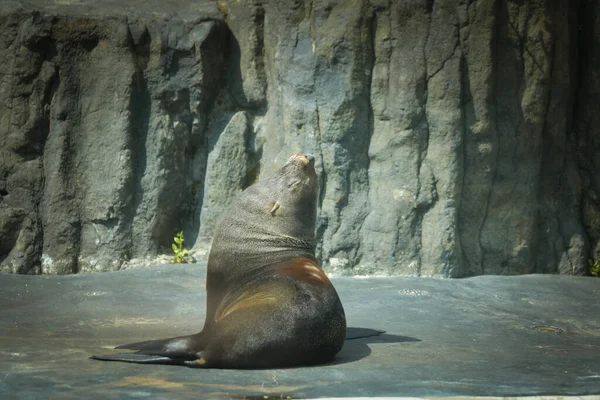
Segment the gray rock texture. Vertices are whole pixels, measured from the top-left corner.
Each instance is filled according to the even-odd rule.
[[[12,272],[56,274],[121,269],[134,259],[151,258],[168,251],[174,235],[181,229],[197,256],[205,253],[220,213],[241,190],[280,167],[293,151],[315,153],[321,184],[317,252],[327,270],[342,274],[393,274],[458,277],[486,274],[556,273],[586,274],[589,259],[600,258],[600,43],[600,6],[597,1],[419,0],[218,1],[74,1],[0,1],[0,167],[0,262]]]

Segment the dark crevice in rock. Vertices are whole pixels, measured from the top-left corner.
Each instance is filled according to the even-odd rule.
[[[432,16],[434,1],[428,0],[426,5],[427,19],[427,25],[425,37],[423,44],[422,53],[424,69],[423,84],[423,88],[418,88],[423,90],[422,111],[422,120],[412,128],[415,129],[420,129],[422,123],[424,127],[424,132],[422,137],[417,138],[418,153],[416,177],[417,181],[417,193],[421,191],[422,182],[420,178],[424,160],[426,159],[429,144],[430,134],[430,127],[428,119],[428,108],[427,110],[429,91],[429,76],[428,72],[429,66],[427,55],[427,50],[431,32]],[[415,210],[415,214],[412,218],[411,224],[413,235],[419,238],[416,253],[418,254],[417,271],[417,275],[421,277],[423,265],[423,258],[421,252],[423,248],[423,235],[422,226],[424,217],[426,213],[433,205],[432,203],[426,210]]]
[[[316,39],[317,31],[315,2],[311,0],[309,17],[310,19],[310,27],[311,43],[313,50],[313,54],[312,75],[311,73],[315,115],[315,135],[317,139],[316,146],[318,150],[317,156],[321,161],[321,169],[317,170],[318,174],[320,188],[317,208],[318,208],[319,217],[317,218],[315,232],[317,246],[316,251],[317,258],[322,266],[327,261],[324,257],[323,241],[324,235],[328,227],[328,218],[322,214],[323,204],[327,190],[327,171],[324,165],[323,140],[323,133],[321,127],[321,119],[319,107],[319,99],[317,91],[318,84],[317,79],[317,74],[319,66],[314,50],[316,46]],[[328,16],[331,11],[331,8],[323,12]]]
[[[369,39],[366,44],[369,46],[367,54],[365,70],[367,73],[365,77],[367,86],[365,92],[367,115],[367,129],[364,150],[365,154],[364,156],[365,182],[362,190],[367,193],[366,199],[367,207],[369,204],[369,200],[370,185],[368,172],[370,167],[370,159],[368,149],[370,148],[372,139],[374,132],[375,118],[372,100],[373,90],[373,84],[374,70],[377,62],[376,47],[377,23],[378,22],[377,13],[382,9],[372,9],[370,17],[367,20],[367,24]],[[356,252],[357,256],[353,265],[359,265],[363,257],[360,246],[361,242],[359,240]],[[361,218],[357,230],[360,235],[366,218]],[[398,248],[397,243],[394,247],[394,251]]]
[[[181,217],[187,221],[182,221],[185,231],[186,242],[192,244],[197,243],[201,229],[201,219],[206,191],[209,156],[221,134],[227,125],[227,121],[234,115],[234,111],[242,108],[235,101],[231,91],[231,84],[241,84],[239,66],[231,62],[232,53],[239,52],[239,45],[231,31],[225,23],[213,21],[210,32],[200,46],[200,56],[203,75],[201,92],[203,96],[192,110],[197,119],[192,123],[191,138],[191,150],[186,175],[190,185],[188,210]],[[252,171],[260,174],[260,160],[257,160],[258,166]],[[233,74],[237,79],[229,79]]]
[[[80,42],[81,47],[82,47],[88,52],[90,52],[94,50],[94,49],[98,44],[100,39],[97,37],[93,37],[91,38],[85,39]]]
[[[453,50],[442,62],[439,68],[438,68],[432,72],[427,74],[427,79],[428,81],[434,77],[445,68],[447,62],[452,59],[455,55],[460,46],[460,40],[457,40],[456,44]]]
[[[600,140],[597,108],[600,103],[600,90],[597,79],[594,79],[594,72],[600,65],[600,53],[598,49],[599,27],[595,22],[599,17],[600,7],[593,0],[580,0],[573,31],[577,38],[577,45],[572,47],[575,53],[573,59],[578,61],[572,80],[575,88],[573,106],[570,113],[572,117],[570,121],[568,134],[569,142],[574,148],[579,171],[582,177],[583,189],[580,213],[588,242],[590,243],[588,255],[589,259],[600,259],[600,199],[598,195],[600,191],[600,182],[598,178],[597,169]]]
[[[128,21],[128,42],[130,50],[132,54],[138,80],[144,77],[144,72],[148,65],[150,54],[150,46],[152,39],[145,24],[139,21]],[[141,85],[140,81],[139,85]]]
[[[478,230],[478,240],[480,257],[479,262],[480,270],[482,275],[486,273],[486,247],[483,242],[483,232],[488,221],[494,188],[498,173],[497,164],[499,153],[499,118],[499,104],[497,90],[502,84],[500,61],[502,44],[505,39],[503,35],[504,28],[503,24],[504,18],[508,19],[508,13],[502,7],[502,2],[498,0],[495,4],[495,9],[491,42],[491,50],[492,68],[491,75],[492,79],[490,91],[492,99],[491,102],[493,107],[491,120],[494,126],[490,128],[492,147],[492,151],[490,165],[492,178],[488,185],[486,200],[482,207],[484,211]]]
[[[117,218],[107,218],[105,219],[92,219],[86,222],[105,227],[110,229],[115,228],[119,225],[119,219]]]
[[[163,53],[161,53],[161,60],[162,72],[165,77],[171,77],[176,76],[180,69],[180,59],[184,59],[188,58],[193,57],[194,53],[193,48],[188,50],[174,49],[168,49]],[[166,42],[168,38],[161,38],[161,40]]]
[[[578,12],[577,25],[577,46],[573,46],[577,49],[576,57],[577,65],[574,81],[575,91],[575,99],[572,112],[573,117],[570,132],[581,156],[582,167],[591,170],[593,164],[590,159],[600,144],[600,135],[594,133],[594,115],[589,115],[588,102],[597,103],[600,99],[600,94],[594,91],[599,89],[591,85],[590,79],[595,65],[594,60],[598,55],[594,39],[595,34],[594,30],[599,28],[594,26],[594,22],[597,17],[593,0],[581,0]]]
[[[264,37],[265,11],[262,5],[256,8],[255,20],[256,32],[256,38],[257,38],[254,57],[255,61],[255,67],[257,71],[257,77],[263,84],[263,93],[266,93],[268,89],[265,69],[265,61],[264,61],[266,49],[265,48]],[[266,97],[264,97],[254,105],[251,105],[252,108],[260,110],[263,115],[266,110],[267,103],[266,102]]]
[[[232,110],[236,105],[231,98],[226,97],[226,90],[232,83],[228,79],[230,73],[239,73],[239,65],[237,70],[228,62],[232,55],[232,51],[239,51],[239,46],[235,37],[232,32],[226,24],[219,22],[213,22],[213,26],[210,33],[200,46],[201,53],[202,69],[205,75],[203,82],[203,87],[206,92],[202,105],[202,111],[208,113],[218,110],[220,105],[225,109]],[[235,85],[241,85],[241,80],[235,82]],[[223,101],[227,103],[224,106]]]
[[[54,72],[45,84],[43,91],[43,96],[41,100],[41,113],[35,117],[35,121],[24,133],[26,140],[24,144],[21,148],[16,149],[17,153],[23,156],[24,160],[32,160],[41,157],[43,154],[45,143],[49,133],[50,127],[50,108],[52,99],[60,83],[58,71],[54,66]]]
[[[26,211],[22,209],[16,209],[8,210],[3,207],[0,211],[2,211],[2,220],[0,226],[0,231],[3,235],[3,239],[0,243],[0,258],[4,259],[10,252],[16,244],[19,232],[26,217]]]
[[[470,37],[468,31],[471,21],[469,17],[468,5],[461,2],[456,14],[458,22],[457,28],[458,42],[461,51],[459,62],[460,88],[460,109],[462,124],[462,141],[463,145],[462,160],[462,174],[460,184],[460,189],[457,201],[457,222],[456,235],[457,239],[461,244],[459,257],[463,261],[457,268],[455,277],[460,278],[474,275],[472,258],[467,249],[465,234],[467,230],[466,223],[469,218],[465,212],[465,208],[468,207],[465,197],[469,195],[465,192],[470,153],[473,145],[469,142],[473,140],[471,128],[475,114],[473,103],[473,97],[469,77],[469,67],[467,57]],[[467,234],[472,235],[472,231]],[[473,240],[470,236],[468,240]],[[479,241],[478,237],[475,241]]]
[[[315,237],[316,235],[317,247],[317,256],[322,266],[324,262],[323,257],[323,240],[324,234],[328,227],[328,219],[322,216],[317,219]],[[327,172],[323,165],[319,175],[319,185],[320,187],[318,203],[318,211],[322,210],[325,197],[327,190]],[[318,155],[321,160],[323,160],[322,134],[320,126],[320,116],[317,98],[315,95],[316,133],[319,139],[317,144],[319,153]],[[313,73],[313,77],[316,77],[316,73]]]
[[[432,12],[434,7],[435,0],[426,0],[425,7],[425,12],[430,15],[431,15]]]
[[[186,216],[190,214],[189,193],[189,187],[186,181],[186,172],[189,168],[190,160],[189,147],[193,118],[191,111],[190,89],[186,88],[179,88],[175,90],[163,90],[160,96],[157,100],[159,108],[162,114],[168,117],[167,125],[160,128],[170,133],[170,137],[166,140],[159,142],[158,147],[160,154],[158,167],[164,171],[161,175],[160,182],[161,186],[156,197],[156,204],[161,213],[154,221],[150,229],[151,233],[151,245],[160,252],[169,248],[176,233],[182,229]]]
[[[71,252],[70,251],[71,261],[71,271],[68,272],[74,274],[79,273],[79,256],[81,248],[81,236],[82,224],[80,219],[76,219],[70,226],[71,230],[71,241],[69,244]]]
[[[39,149],[38,156],[40,164],[40,184],[35,194],[33,194],[34,202],[34,212],[30,217],[32,221],[32,238],[30,243],[31,249],[28,262],[22,265],[18,273],[30,273],[41,274],[41,261],[44,238],[44,227],[42,215],[42,197],[45,191],[44,170],[43,153],[46,145],[46,141],[50,132],[50,122],[52,118],[51,112],[55,98],[61,83],[58,66],[53,65],[53,73],[51,78],[46,84],[42,101],[43,109],[44,113],[43,118],[44,123],[39,136],[44,141],[38,145]],[[54,41],[48,43],[49,50],[46,54],[48,62],[55,58],[57,53]]]
[[[81,105],[80,101],[82,89],[78,77],[81,73],[80,69],[78,54],[75,50],[78,45],[65,42],[57,46],[60,59],[65,60],[63,69],[59,69],[60,83],[56,93],[57,104],[54,108],[60,123],[56,125],[52,133],[54,140],[51,151],[46,150],[44,154],[44,172],[47,182],[45,197],[53,200],[44,206],[46,217],[44,221],[44,252],[49,251],[54,267],[48,272],[56,274],[73,273],[78,271],[78,262],[81,240],[81,221],[80,212],[82,192],[80,188],[81,124]],[[51,163],[45,162],[47,158]],[[49,164],[53,165],[49,170]]]
[[[462,130],[461,134],[463,146],[462,161],[462,174],[459,193],[456,206],[457,222],[456,237],[461,243],[461,253],[462,265],[457,266],[456,271],[456,277],[472,276],[472,267],[469,256],[466,254],[465,247],[461,238],[464,231],[461,226],[463,219],[461,212],[463,205],[465,181],[467,165],[467,148],[469,136],[469,114],[474,115],[473,111],[466,109],[469,107],[473,108],[472,101],[472,96],[469,78],[468,64],[464,52],[461,51],[461,55],[459,63],[460,83],[460,95]],[[463,42],[460,37],[460,29],[459,32],[459,43]]]
[[[129,112],[128,131],[128,146],[131,156],[130,167],[131,169],[127,191],[131,194],[124,209],[123,224],[129,228],[129,235],[130,240],[129,251],[130,256],[136,256],[135,243],[138,239],[132,228],[135,216],[140,214],[140,209],[144,193],[142,182],[147,166],[147,143],[152,103],[152,99],[148,84],[148,79],[145,75],[145,70],[149,57],[150,35],[146,33],[139,36],[137,40],[133,37],[130,29],[130,49],[135,69],[134,73],[131,79],[129,103],[127,107]]]
[[[220,100],[226,107],[237,110],[244,110],[254,115],[265,115],[267,108],[267,102],[266,95],[268,87],[265,62],[266,53],[265,42],[265,10],[262,2],[250,2],[235,5],[243,10],[234,10],[244,15],[246,26],[232,23],[222,27],[226,31],[225,48],[220,47],[216,49],[226,56],[223,61],[226,66],[226,87],[227,95]],[[242,46],[247,53],[242,54]],[[249,83],[253,83],[253,86],[245,87]]]
[[[245,148],[247,154],[246,169],[247,173],[243,183],[242,184],[242,189],[245,189],[255,183],[259,180],[262,166],[263,148],[263,143],[261,139],[256,136],[256,132],[253,131],[252,126],[253,126],[255,117],[250,114],[250,115],[246,129],[248,136],[246,141]]]
[[[564,155],[557,155],[554,150],[555,143],[555,139],[548,130],[548,124],[552,110],[551,105],[553,98],[553,91],[549,90],[546,96],[545,113],[541,131],[542,143],[540,147],[542,148],[541,160],[539,167],[538,175],[541,181],[538,186],[537,202],[541,204],[535,216],[536,221],[535,226],[538,227],[536,234],[543,238],[544,233],[539,231],[547,225],[541,222],[547,218],[553,218],[558,226],[562,225],[558,215],[541,215],[546,208],[544,204],[547,200],[545,197],[545,192],[552,189],[546,188],[547,184],[544,178],[544,172],[551,175],[555,171],[552,165],[558,162],[562,163],[561,171],[558,176],[558,182],[562,181],[564,174],[564,169],[566,162]],[[534,266],[533,271],[537,273],[542,273],[546,272],[542,265],[538,265],[538,257],[534,257],[539,252],[541,240],[533,240],[532,250]],[[555,57],[555,43],[553,43],[550,58],[550,71],[548,79],[549,84],[554,85],[553,76],[557,61]],[[555,157],[563,157],[560,161]],[[562,199],[556,199],[556,201],[562,201]],[[561,232],[560,236],[565,237]],[[563,192],[560,188],[558,192]],[[554,37],[554,41],[558,40]],[[559,189],[561,185],[559,182]]]
[[[169,118],[169,125],[172,127],[182,124],[189,128],[190,128],[193,121],[193,117],[190,106],[190,91],[187,87],[173,90],[167,89],[162,92],[158,100],[160,106],[166,113]],[[190,138],[184,135],[181,139],[183,143],[187,143]],[[187,131],[188,135],[191,135],[191,129],[183,129],[183,131]]]

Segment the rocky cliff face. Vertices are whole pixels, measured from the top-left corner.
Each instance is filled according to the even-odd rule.
[[[322,186],[318,227],[319,255],[328,270],[345,274],[399,274],[456,277],[485,274],[550,273],[585,274],[588,258],[600,258],[600,116],[600,6],[596,1],[418,0],[279,1],[161,2],[80,1],[72,3],[25,0],[0,3],[0,162],[0,262],[14,272],[55,274],[123,268],[129,260],[155,256],[168,249],[175,233],[183,228],[187,241],[200,254],[205,250],[221,212],[236,193],[280,167],[291,153],[302,150],[316,154]]]

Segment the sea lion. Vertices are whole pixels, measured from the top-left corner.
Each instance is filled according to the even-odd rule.
[[[130,349],[138,352],[91,357],[98,360],[143,363],[182,364],[192,367],[227,368],[264,368],[319,364],[332,360],[342,347],[346,336],[346,323],[344,309],[334,287],[315,258],[315,228],[317,201],[319,188],[312,155],[299,153],[292,156],[288,161],[272,178],[261,181],[249,187],[228,207],[216,228],[208,261],[206,286],[207,290],[207,307],[206,320],[202,331],[194,335],[122,345],[117,349]]]

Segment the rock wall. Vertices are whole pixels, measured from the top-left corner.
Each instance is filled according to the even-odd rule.
[[[589,258],[600,258],[600,116],[600,6],[594,1],[441,0],[249,1],[190,2],[83,0],[72,5],[34,0],[0,4],[0,97],[0,262],[13,272],[54,274],[121,269],[134,259],[150,259],[169,250],[174,234],[181,229],[197,256],[205,253],[220,213],[238,192],[281,166],[291,153],[302,150],[316,154],[321,185],[317,252],[327,270],[344,274],[397,274],[459,277],[483,274],[554,273],[585,274]]]

